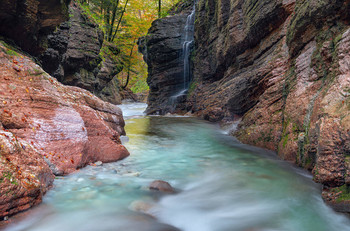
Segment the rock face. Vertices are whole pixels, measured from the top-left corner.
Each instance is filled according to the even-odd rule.
[[[118,138],[124,133],[124,122],[121,110],[116,106],[101,100],[87,91],[76,87],[64,86],[45,72],[31,60],[14,51],[10,50],[1,44],[0,51],[0,154],[0,218],[26,209],[40,202],[43,195],[51,184],[54,178],[53,174],[60,175],[67,174],[96,161],[109,162],[118,160],[130,155]]]
[[[184,63],[182,57],[185,26],[187,18],[191,11],[191,4],[184,4],[179,6],[178,11],[174,11],[173,15],[154,21],[149,31],[149,35],[143,38],[139,42],[139,51],[144,54],[144,60],[147,62],[149,75],[147,82],[150,88],[150,93],[148,97],[148,103],[147,114],[165,114],[170,111],[172,111],[174,106],[172,102],[171,96],[174,96],[183,86],[183,67]]]
[[[43,67],[47,72],[56,78],[61,82],[67,85],[77,86],[82,88],[88,90],[103,100],[116,104],[121,104],[121,98],[119,94],[119,83],[115,75],[122,71],[111,59],[104,59],[101,55],[101,49],[104,38],[103,32],[99,29],[98,25],[92,22],[75,3],[71,3],[69,7],[69,12],[70,16],[69,20],[59,25],[56,31],[51,34],[47,37],[48,42],[47,46],[48,48],[41,56]]]
[[[88,90],[100,98],[114,104],[121,104],[121,98],[119,92],[119,81],[115,76],[121,71],[121,67],[111,60],[107,58],[102,58],[101,53],[101,49],[104,37],[102,31],[82,11],[74,1],[66,0],[27,0],[23,1],[11,0],[4,0],[0,2],[0,34],[13,40],[21,49],[38,58],[42,64],[44,70],[64,84],[69,85],[77,86]],[[117,49],[111,47],[111,52],[118,53]]]
[[[11,215],[28,209],[31,207],[40,203],[42,199],[42,197],[53,183],[54,177],[48,165],[42,157],[32,146],[28,141],[20,139],[10,132],[5,132],[4,130],[0,130],[0,146],[1,144],[0,154],[0,220],[3,220],[3,217]]]
[[[68,17],[68,13],[67,6],[70,0],[1,0],[0,5],[0,34],[12,39],[24,50],[35,55],[40,55],[45,50],[46,42],[47,42],[46,37],[52,31],[61,23],[65,21]]]
[[[226,122],[241,119],[235,134],[242,142],[274,150],[284,159],[295,163],[312,171],[315,179],[326,187],[335,187],[350,183],[350,96],[350,57],[348,53],[350,48],[349,1],[341,0],[311,0],[307,1],[299,0],[198,0],[197,5],[195,32],[195,51],[192,58],[194,63],[194,77],[183,108],[213,122]],[[157,95],[158,99],[150,98],[150,103],[167,101],[166,94],[174,81],[172,76],[150,71],[150,82],[162,80],[162,85],[157,88],[150,88],[150,95]],[[165,33],[158,27],[170,19],[156,22],[150,30],[150,36],[155,41]],[[155,70],[160,69],[166,74],[174,65],[153,62],[147,60]],[[152,50],[169,51],[169,43],[159,43]],[[157,53],[146,52],[148,57]],[[167,53],[162,53],[163,57],[167,57]]]

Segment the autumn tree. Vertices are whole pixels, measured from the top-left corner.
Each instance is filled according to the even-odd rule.
[[[88,15],[91,16],[104,32],[105,39],[102,55],[112,59],[117,63],[123,66],[123,70],[118,76],[121,86],[127,87],[128,86],[135,92],[143,91],[149,89],[146,83],[147,73],[147,65],[144,63],[142,55],[137,52],[137,44],[138,38],[145,36],[153,21],[158,18],[164,16],[164,12],[166,12],[179,0],[91,0],[80,0],[81,5]],[[115,49],[119,52],[114,52],[110,50],[111,46]]]

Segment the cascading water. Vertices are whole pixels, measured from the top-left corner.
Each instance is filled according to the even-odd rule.
[[[191,79],[190,66],[190,58],[191,48],[194,41],[194,30],[195,10],[195,5],[194,3],[193,9],[191,13],[187,18],[186,24],[185,27],[185,39],[183,45],[183,50],[184,70],[184,80],[183,78],[184,83],[183,90],[187,90],[189,86],[189,83]]]
[[[179,90],[175,95],[171,96],[170,101],[170,105],[171,105],[175,108],[177,103],[178,103],[180,97],[185,96],[189,87],[189,84],[191,80],[190,59],[192,48],[194,41],[194,33],[195,11],[195,1],[193,7],[193,8],[190,14],[189,14],[187,18],[186,23],[184,30],[185,34],[183,44],[182,56],[184,69],[183,70],[183,84],[182,89]]]

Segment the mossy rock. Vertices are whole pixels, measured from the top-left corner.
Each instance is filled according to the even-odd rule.
[[[297,0],[295,8],[295,13],[288,28],[287,35],[287,43],[290,49],[291,56],[296,56],[300,50],[304,47],[304,45],[313,39],[318,32],[323,26],[327,21],[325,20],[332,21],[330,19],[335,16],[338,11],[343,7],[344,0]]]

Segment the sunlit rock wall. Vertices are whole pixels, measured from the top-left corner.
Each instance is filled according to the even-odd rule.
[[[121,142],[119,136],[125,134],[122,112],[117,106],[100,100],[89,92],[77,87],[65,86],[49,75],[29,58],[1,44],[0,49],[0,218],[25,210],[40,202],[42,197],[52,183],[55,175],[65,175],[96,161],[109,162],[116,161],[130,155]]]

